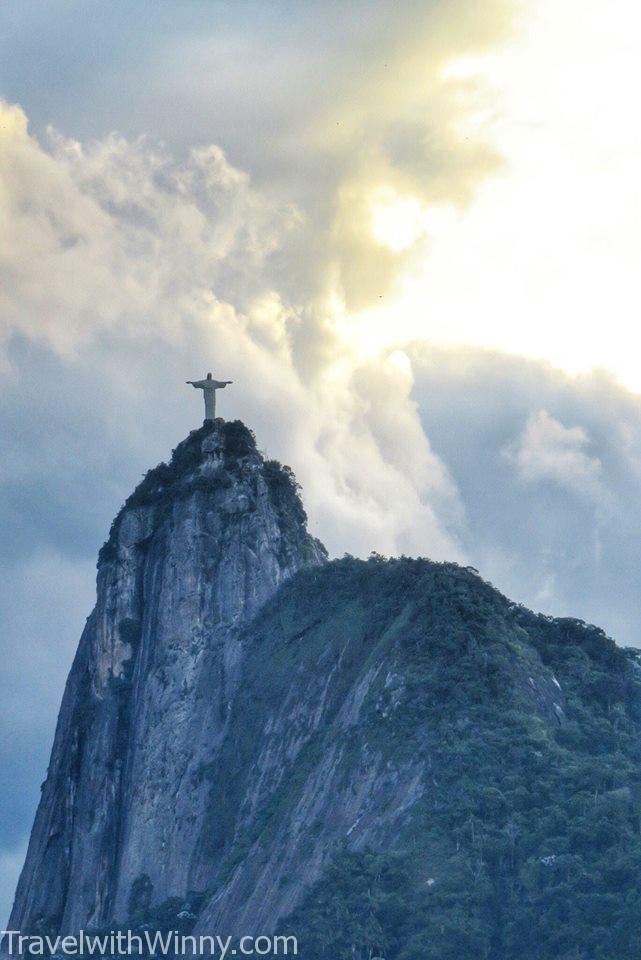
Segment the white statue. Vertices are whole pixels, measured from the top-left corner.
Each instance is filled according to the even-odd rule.
[[[205,403],[205,420],[215,420],[215,394],[216,390],[224,388],[234,381],[219,381],[212,379],[212,375],[210,371],[204,380],[196,381],[186,381],[195,388],[203,390]]]

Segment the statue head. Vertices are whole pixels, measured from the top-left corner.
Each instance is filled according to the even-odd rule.
[[[212,378],[212,373],[208,371],[206,379],[211,380]]]

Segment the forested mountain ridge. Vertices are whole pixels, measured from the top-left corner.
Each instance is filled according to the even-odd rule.
[[[98,606],[88,624],[65,696],[52,761],[12,919],[13,928],[62,931],[119,924],[237,935],[278,931],[297,935],[302,958],[348,958],[592,960],[639,957],[641,895],[641,675],[636,652],[620,649],[599,630],[576,620],[544,618],[510,602],[471,569],[419,559],[326,561],[321,546],[306,533],[304,513],[291,473],[262,459],[244,425],[218,422],[185,440],[169,465],[151,471],[120,514],[100,558]]]
[[[319,880],[282,927],[296,930],[310,957],[348,956],[347,943],[369,942],[382,956],[404,958],[594,958],[637,957],[641,948],[637,919],[641,905],[641,675],[636,652],[621,650],[599,630],[576,620],[541,617],[506,600],[472,571],[418,560],[341,562],[313,574],[304,572],[273,601],[280,604],[304,579],[335,584],[324,593],[358,596],[367,612],[364,642],[380,667],[363,701],[351,740],[359,759],[350,761],[352,782],[373,764],[409,783],[411,769],[420,779],[409,809],[401,801],[391,843],[378,821],[378,809],[365,810]]]

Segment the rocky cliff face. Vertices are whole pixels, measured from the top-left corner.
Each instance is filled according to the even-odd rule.
[[[237,690],[242,657],[239,629],[300,566],[323,563],[324,548],[306,533],[303,510],[291,475],[277,463],[264,461],[244,425],[218,420],[194,432],[175,450],[172,461],[150,472],[117,517],[99,559],[96,606],[83,633],[64,696],[50,764],[11,920],[19,929],[79,929],[126,916],[133,883],[144,875],[159,900],[205,885],[208,866],[204,833],[209,785],[202,773],[214,760],[227,727]]]
[[[641,677],[638,653],[620,649],[598,629],[574,620],[554,620],[512,604],[473,570],[421,560],[326,561],[324,551],[305,531],[305,516],[290,472],[261,458],[246,427],[218,422],[197,431],[176,449],[171,463],[151,471],[117,517],[99,560],[98,601],[85,629],[65,693],[49,770],[10,924],[24,932],[69,932],[119,923],[224,935],[294,933],[304,960],[369,960],[374,954],[402,960],[625,960],[641,953],[637,919],[641,904]]]

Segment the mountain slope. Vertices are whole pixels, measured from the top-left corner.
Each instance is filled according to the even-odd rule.
[[[116,923],[226,935],[294,933],[304,960],[347,958],[542,960],[608,960],[637,957],[641,949],[637,920],[641,903],[641,676],[636,653],[620,649],[598,629],[574,620],[553,620],[511,603],[471,569],[419,560],[326,561],[321,547],[309,537],[293,479],[286,469],[263,461],[243,425],[219,423],[195,433],[177,449],[171,464],[151,472],[124,508],[101,555],[97,609],[88,622],[64,699],[48,777],[11,920],[13,929],[68,931]]]
[[[242,635],[247,648],[242,688],[232,712],[227,743],[211,773],[215,844],[222,863],[214,875],[196,930],[267,931],[275,926],[298,935],[304,958],[367,956],[372,952],[391,957],[636,957],[641,863],[641,677],[635,656],[616,647],[601,631],[572,620],[551,620],[510,603],[473,571],[419,560],[345,560],[298,575],[280,590]]]

